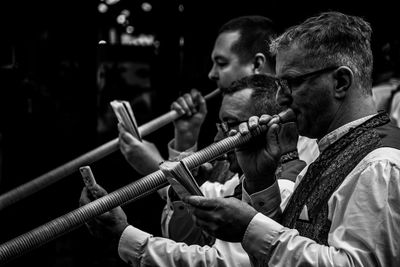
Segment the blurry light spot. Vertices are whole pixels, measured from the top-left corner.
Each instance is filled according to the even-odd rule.
[[[182,48],[184,45],[184,37],[180,37],[179,42],[179,44]]]
[[[112,5],[115,4],[119,2],[119,0],[107,0],[105,1],[108,5]]]
[[[100,40],[98,44],[101,45],[108,43],[104,40]]]
[[[119,24],[123,24],[126,20],[126,16],[124,15],[120,15],[117,17],[117,21]]]
[[[138,36],[133,36],[129,34],[122,34],[121,37],[121,43],[125,45],[140,46],[153,46],[155,42],[155,38],[153,35],[149,35],[141,34]]]
[[[141,6],[143,11],[148,12],[150,12],[152,10],[152,6],[151,4],[147,2],[143,2]]]
[[[130,11],[126,9],[125,9],[121,11],[121,14],[126,16],[127,18],[130,14]]]
[[[106,4],[102,3],[101,2],[98,6],[98,10],[100,13],[104,13],[107,12],[108,8],[108,6]]]
[[[117,34],[115,29],[113,28],[112,27],[109,31],[109,39],[111,44],[115,44],[117,41]]]
[[[133,26],[129,26],[126,28],[126,32],[130,34],[134,32],[134,27]]]
[[[184,11],[184,7],[181,3],[178,7],[179,12],[183,12]]]

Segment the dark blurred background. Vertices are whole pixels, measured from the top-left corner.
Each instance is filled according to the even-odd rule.
[[[0,194],[4,193],[45,173],[117,137],[117,122],[109,106],[110,100],[121,99],[130,100],[139,126],[168,111],[172,101],[192,88],[197,88],[205,94],[215,89],[215,85],[206,78],[211,65],[210,55],[218,28],[226,21],[236,16],[255,14],[269,16],[282,30],[320,11],[336,10],[366,18],[374,28],[373,46],[376,59],[374,77],[385,67],[380,48],[389,40],[398,39],[399,31],[398,15],[394,3],[387,1],[328,1],[265,1],[197,1],[155,0],[143,1],[129,0],[54,1],[46,0],[31,1],[23,0],[2,2],[0,11]],[[77,208],[83,183],[79,173],[75,172],[71,175],[5,209],[0,211],[0,244],[7,241]],[[9,262],[8,266],[126,266],[118,257],[116,250],[91,238],[85,227],[80,227],[44,245]],[[110,192],[141,177],[128,164],[118,151],[90,165],[97,181]],[[155,235],[160,235],[160,214],[164,203],[154,194],[125,206],[130,222],[134,225]],[[211,142],[215,133],[214,126],[220,98],[209,101],[209,114],[202,132],[199,146],[203,147]],[[145,137],[158,146],[163,155],[167,157],[166,143],[173,137],[173,126],[169,125]]]

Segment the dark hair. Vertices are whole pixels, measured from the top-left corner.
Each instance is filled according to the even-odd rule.
[[[275,57],[270,54],[269,47],[270,43],[277,35],[277,31],[275,25],[269,18],[261,16],[254,15],[252,16],[243,16],[235,18],[225,23],[219,30],[218,34],[229,32],[239,31],[240,35],[238,40],[231,48],[232,52],[238,55],[241,63],[247,63],[253,59],[256,53],[260,53],[264,54],[271,69],[275,69]]]
[[[263,114],[269,114],[271,115],[279,113],[283,108],[279,106],[276,100],[276,95],[278,87],[275,82],[275,78],[269,75],[265,74],[253,74],[255,75],[246,76],[240,79],[235,81],[227,88],[222,90],[223,95],[231,95],[239,91],[246,89],[252,89],[251,101],[254,115],[256,116],[260,116]]]
[[[346,65],[354,72],[355,82],[361,85],[366,94],[370,95],[372,82],[371,78],[372,71],[373,59],[370,40],[371,40],[372,30],[368,22],[359,17],[347,15],[337,12],[325,12],[317,16],[309,18],[300,24],[290,28],[271,43],[271,51],[275,56],[278,51],[287,49],[294,45],[299,45],[305,54],[306,62],[310,67],[318,67],[322,68],[334,65]]]

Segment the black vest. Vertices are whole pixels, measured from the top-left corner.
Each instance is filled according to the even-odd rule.
[[[400,129],[393,124],[386,113],[380,113],[358,126],[352,129],[346,134],[323,151],[320,155],[309,167],[305,175],[294,192],[282,216],[282,223],[285,227],[297,229],[301,236],[307,237],[321,244],[328,245],[327,241],[331,223],[328,219],[328,201],[333,193],[355,167],[367,154],[376,149],[382,147],[391,147],[400,149]],[[309,221],[300,220],[299,216],[305,204],[308,209]]]

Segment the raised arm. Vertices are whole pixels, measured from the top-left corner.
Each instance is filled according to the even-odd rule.
[[[197,142],[199,135],[201,126],[205,119],[207,112],[207,108],[205,100],[199,91],[193,88],[190,92],[185,94],[172,103],[171,109],[176,110],[179,114],[183,116],[174,121],[174,128],[175,140],[173,148],[178,151],[182,152],[194,146]]]

